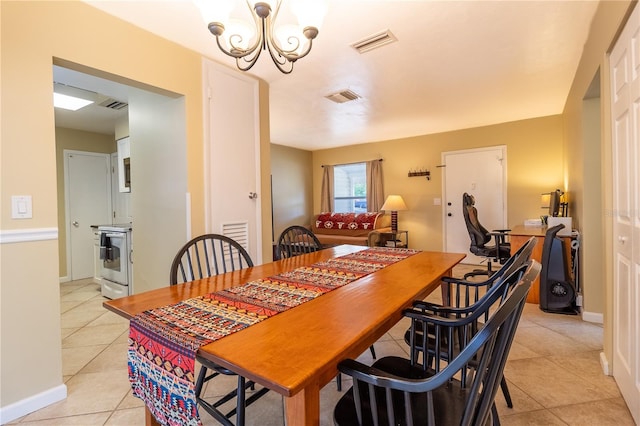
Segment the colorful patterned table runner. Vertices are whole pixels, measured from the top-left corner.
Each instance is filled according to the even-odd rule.
[[[129,376],[134,395],[142,399],[158,422],[164,425],[201,425],[195,398],[195,357],[200,347],[284,311],[299,305],[417,253],[417,250],[376,247],[299,268],[294,270],[174,304],[146,311],[134,317],[130,322],[128,361]]]

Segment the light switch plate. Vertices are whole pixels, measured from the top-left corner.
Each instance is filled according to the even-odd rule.
[[[32,218],[32,197],[29,195],[23,195],[19,196],[11,196],[12,204],[12,219],[25,219]]]

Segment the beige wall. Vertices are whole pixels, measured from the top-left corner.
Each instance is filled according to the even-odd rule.
[[[411,247],[426,250],[441,250],[443,246],[442,221],[442,206],[433,205],[433,198],[442,198],[442,170],[436,167],[441,163],[441,152],[502,145],[507,147],[507,175],[508,222],[510,226],[523,223],[524,219],[539,217],[542,213],[540,206],[540,194],[556,187],[562,188],[563,176],[563,162],[562,121],[560,116],[551,116],[489,126],[423,136],[323,150],[313,151],[314,193],[314,212],[320,212],[321,165],[354,162],[382,158],[385,194],[401,194],[409,209],[398,213],[401,228],[409,230]],[[421,177],[406,177],[410,169],[427,168],[431,171],[431,180]]]
[[[65,128],[55,127],[55,134],[56,154],[57,186],[58,219],[57,223],[58,229],[59,277],[64,277],[67,275],[66,264],[66,229],[65,216],[66,212],[65,199],[64,164],[64,150],[73,150],[111,154],[116,151],[116,143],[113,135],[108,135]]]
[[[583,267],[582,281],[585,291],[585,305],[590,309],[597,309],[602,300],[589,300],[589,289],[598,289],[594,294],[604,295],[604,355],[607,360],[612,361],[612,281],[613,277],[611,255],[611,217],[606,213],[611,211],[611,154],[609,91],[610,81],[607,55],[626,17],[634,6],[638,7],[638,1],[612,1],[600,2],[592,23],[579,65],[563,112],[564,136],[566,143],[566,178],[571,189],[572,204],[571,209],[581,227],[583,239],[581,263]],[[589,116],[589,103],[584,102],[585,93],[598,69],[600,69],[601,99],[600,114],[601,131],[599,148],[586,154],[586,150],[594,150],[588,142],[589,137],[583,133],[584,129],[583,120]],[[593,191],[583,178],[589,171],[587,162],[593,155],[601,155],[601,183],[600,190]],[[592,214],[595,207],[600,214]],[[601,237],[602,245],[597,244]]]
[[[278,238],[281,232],[290,225],[301,225],[305,226],[311,223],[313,200],[312,152],[273,144],[271,144],[271,165],[273,217],[273,224],[274,240]]]
[[[261,189],[262,229],[262,250],[263,262],[268,262],[272,261],[272,243],[271,239],[272,225],[272,212],[270,192],[271,190],[271,167],[270,163],[271,159],[270,129],[269,122],[269,86],[265,81],[259,81],[260,105],[260,132],[261,144],[260,148],[261,166]]]
[[[53,89],[52,64],[57,64],[147,90],[184,96],[186,123],[187,186],[191,197],[191,222],[193,234],[204,233],[203,143],[201,55],[128,24],[79,1],[4,1],[0,3],[2,61],[0,71],[2,113],[0,148],[0,228],[1,232],[40,229],[57,230],[58,214],[55,126],[51,96]],[[1,261],[0,323],[2,339],[0,351],[0,407],[4,407],[62,386],[59,302],[59,249],[56,241],[46,240],[26,243],[2,244],[0,255]],[[262,148],[263,193],[269,193],[269,167],[268,87],[261,83]],[[33,199],[33,219],[11,220],[10,215],[10,195],[31,195]],[[263,246],[270,248],[270,197],[262,197],[266,226]]]

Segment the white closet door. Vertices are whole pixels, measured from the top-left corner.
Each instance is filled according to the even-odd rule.
[[[260,151],[259,88],[257,80],[239,72],[206,60],[203,62],[205,113],[205,188],[206,224],[208,232],[223,234],[240,242],[247,249],[255,265],[262,263],[261,219],[260,198],[269,194],[259,194],[260,184]]]
[[[613,256],[614,288],[613,325],[614,330],[613,349],[613,375],[636,423],[640,423],[640,341],[638,337],[640,330],[640,131],[640,7],[636,7],[612,52],[610,58],[612,126],[613,194]]]

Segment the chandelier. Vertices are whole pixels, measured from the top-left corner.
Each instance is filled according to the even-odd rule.
[[[254,22],[250,25],[245,21],[229,18],[234,8],[235,0],[194,0],[208,25],[208,29],[216,38],[217,45],[224,54],[235,58],[238,69],[248,71],[254,66],[263,51],[268,51],[276,67],[284,74],[291,74],[295,62],[309,54],[313,40],[318,36],[318,27],[324,15],[326,8],[323,0],[292,0],[292,11],[301,25],[275,25],[281,8],[282,0],[245,1]]]

